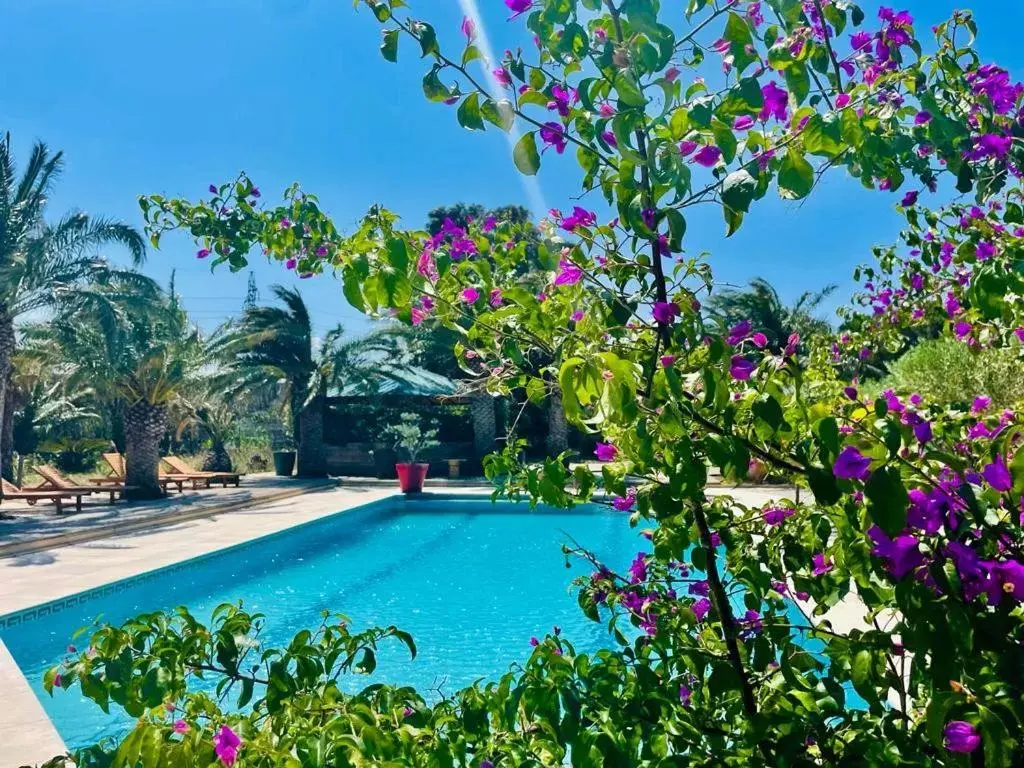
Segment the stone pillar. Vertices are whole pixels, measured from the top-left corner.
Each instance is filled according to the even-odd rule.
[[[324,401],[323,397],[317,397],[300,411],[299,422],[299,438],[297,448],[297,467],[296,474],[303,477],[323,477],[327,475],[326,458],[323,441],[324,423]]]

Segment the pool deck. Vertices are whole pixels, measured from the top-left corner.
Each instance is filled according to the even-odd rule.
[[[234,488],[189,493],[146,505],[105,505],[56,519],[51,511],[27,520],[0,521],[0,616],[154,570],[394,495],[397,490],[392,484],[358,484],[269,480],[257,483],[250,477],[239,493]],[[42,762],[65,751],[63,743],[5,647],[0,640],[0,691],[5,705],[0,712],[0,768],[12,768]],[[713,493],[727,493],[746,505],[759,505],[790,494],[785,487],[756,487],[708,489]],[[828,614],[837,631],[863,625],[863,609],[848,601]],[[456,487],[438,484],[434,491],[487,494],[491,488],[460,484]],[[13,521],[22,527],[2,528]]]

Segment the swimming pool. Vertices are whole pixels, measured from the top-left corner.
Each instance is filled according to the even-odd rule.
[[[411,499],[393,497],[117,584],[88,601],[62,600],[59,611],[39,609],[15,622],[0,617],[0,635],[68,746],[74,748],[126,731],[134,720],[113,707],[109,716],[73,689],[50,696],[41,689],[42,672],[61,659],[74,631],[100,615],[113,624],[142,612],[185,605],[203,622],[221,602],[243,600],[246,609],[266,613],[265,643],[282,645],[299,630],[319,624],[322,609],[346,613],[356,627],[394,624],[414,635],[419,653],[413,662],[398,643],[381,650],[374,677],[352,676],[348,681],[354,691],[373,681],[412,685],[424,692],[439,686],[449,692],[481,678],[495,678],[528,656],[530,636],[542,636],[557,624],[580,651],[589,652],[612,644],[604,626],[585,619],[569,589],[574,577],[586,571],[580,563],[568,569],[560,546],[571,537],[616,567],[625,565],[648,544],[620,513],[590,505],[567,511],[467,497]]]

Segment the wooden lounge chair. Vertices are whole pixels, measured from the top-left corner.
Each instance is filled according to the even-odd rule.
[[[240,484],[240,473],[212,471],[195,470],[182,459],[173,455],[162,458],[163,460],[171,469],[176,474],[192,477],[204,478],[212,482],[220,482],[226,488],[229,483],[233,483],[237,488]]]
[[[23,490],[5,479],[1,479],[3,491],[3,499],[8,500],[23,500],[32,505],[40,501],[52,501],[56,507],[57,514],[61,514],[64,510],[65,499],[74,498],[76,511],[82,511],[82,495],[88,495],[91,491],[80,492],[76,491],[52,490]]]
[[[103,453],[102,457],[107,464],[112,474],[105,477],[94,477],[89,479],[91,483],[98,486],[115,485],[123,486],[125,482],[125,459],[119,452]],[[183,492],[183,484],[190,479],[178,476],[161,474],[157,479],[165,493],[171,485],[175,486],[179,492]],[[192,487],[196,487],[194,482]]]
[[[90,486],[79,485],[51,465],[47,464],[41,464],[34,467],[34,471],[43,478],[43,482],[35,488],[25,490],[50,490],[77,491],[85,493],[109,493],[109,503],[113,504],[117,497],[122,497],[126,488],[123,484],[111,484],[104,486],[97,484]],[[131,490],[132,486],[126,489]]]

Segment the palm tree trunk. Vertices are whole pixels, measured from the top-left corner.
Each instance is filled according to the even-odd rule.
[[[214,440],[204,459],[201,469],[205,471],[228,472],[233,471],[231,458],[223,442]]]
[[[125,491],[125,497],[133,499],[152,499],[164,496],[159,480],[160,444],[166,430],[166,410],[164,406],[157,406],[143,400],[128,406],[124,412],[126,473],[125,484],[133,489]]]
[[[7,412],[7,394],[9,387],[9,380],[12,369],[15,346],[15,338],[13,320],[7,313],[5,308],[0,308],[0,426],[4,423]],[[0,475],[5,471],[6,465],[2,456],[0,456]],[[2,488],[0,488],[0,499],[2,499]]]
[[[0,416],[0,469],[0,474],[9,481],[13,481],[15,477],[13,464],[14,452],[14,432],[15,392],[12,379],[13,375],[9,373],[6,383],[6,388],[2,416]]]
[[[565,416],[560,392],[555,389],[548,398],[548,433],[546,439],[546,445],[548,456],[554,458],[568,449],[568,426]]]
[[[323,442],[324,420],[324,397],[319,395],[300,411],[300,419],[297,462],[297,475],[304,477],[324,477],[327,473],[326,460]]]

